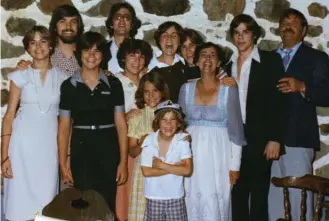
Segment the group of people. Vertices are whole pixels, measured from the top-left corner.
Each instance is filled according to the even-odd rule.
[[[183,221],[274,221],[284,215],[282,190],[270,184],[271,176],[299,176],[312,173],[312,163],[314,152],[320,145],[315,106],[329,106],[329,60],[327,55],[304,44],[303,40],[307,32],[308,24],[304,15],[296,9],[286,9],[282,15],[279,24],[282,43],[276,51],[267,52],[257,48],[257,43],[262,34],[261,28],[251,16],[244,14],[236,15],[230,24],[229,33],[238,53],[229,58],[225,58],[222,47],[212,42],[206,42],[200,33],[192,29],[185,28],[173,21],[163,22],[154,33],[154,39],[159,50],[154,52],[147,42],[134,38],[141,25],[133,7],[128,3],[117,3],[112,6],[106,24],[110,38],[109,42],[99,33],[84,30],[83,20],[77,9],[70,5],[61,5],[54,10],[48,29],[37,25],[25,34],[23,41],[24,48],[32,56],[32,61],[19,61],[15,71],[8,76],[11,81],[8,108],[3,120],[1,139],[1,170],[4,181],[4,208],[6,219],[12,221],[30,220],[58,194],[58,168],[61,173],[60,180],[81,190],[94,189],[102,196],[119,221],[154,221],[158,220]],[[293,221],[299,219],[300,193],[293,191],[291,205]],[[312,220],[312,197],[308,197],[307,220]]]

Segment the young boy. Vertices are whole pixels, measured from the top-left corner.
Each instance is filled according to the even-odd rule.
[[[141,165],[144,177],[144,195],[146,198],[146,208],[144,221],[170,221],[187,221],[187,216],[184,195],[184,191],[183,180],[184,176],[189,176],[192,172],[192,158],[188,134],[181,131],[185,131],[186,125],[183,119],[183,115],[178,104],[174,104],[170,101],[161,102],[155,113],[155,118],[152,125],[154,132],[149,134],[145,139],[142,145]]]

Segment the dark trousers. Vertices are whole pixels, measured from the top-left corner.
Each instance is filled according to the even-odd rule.
[[[109,128],[111,129],[95,130],[97,131],[87,130],[73,130],[71,141],[71,169],[75,187],[83,190],[92,189],[101,194],[107,203],[111,211],[115,213],[117,184],[116,181],[117,169],[120,158],[119,147],[115,129]]]
[[[247,150],[243,150],[240,171],[240,177],[237,182],[233,187],[232,192],[232,221],[268,221],[268,197],[270,181],[270,173],[271,165],[272,161],[267,161],[265,157],[261,154],[255,155],[250,154],[248,148],[245,149]]]

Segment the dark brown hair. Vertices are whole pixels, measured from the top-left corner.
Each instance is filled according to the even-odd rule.
[[[33,40],[36,33],[40,33],[42,39],[48,40],[50,47],[52,47],[51,40],[51,36],[49,31],[46,27],[37,25],[36,25],[32,27],[32,29],[27,32],[24,36],[22,41],[24,46],[25,50],[27,50],[29,46],[29,43]]]
[[[204,38],[201,33],[200,33],[197,31],[193,29],[185,28],[183,31],[183,36],[182,43],[186,41],[189,38],[193,44],[198,45],[202,44],[203,42],[204,44]]]
[[[175,22],[171,21],[167,21],[159,25],[158,29],[154,32],[154,39],[158,48],[161,50],[162,50],[160,44],[160,38],[162,34],[166,32],[166,31],[172,27],[174,27],[179,37],[179,45],[181,45],[183,41],[183,35],[184,37],[183,30],[182,26]],[[179,48],[178,49],[179,51]]]
[[[125,68],[125,59],[128,54],[130,54],[139,53],[145,57],[145,66],[146,68],[149,64],[153,56],[153,52],[152,48],[146,41],[138,39],[128,38],[123,41],[120,46],[117,54],[117,58],[119,66],[123,69]]]
[[[287,8],[289,9],[284,10],[280,18],[279,22],[280,26],[281,24],[285,18],[287,18],[291,16],[295,16],[299,18],[301,22],[301,26],[304,28],[306,28],[306,30],[303,37],[307,34],[308,28],[308,22],[304,14],[297,10],[292,8]]]
[[[132,18],[131,23],[132,27],[130,31],[129,36],[133,38],[137,33],[139,28],[141,27],[141,21],[137,18],[136,13],[132,5],[126,2],[119,2],[121,3],[117,3],[112,6],[109,14],[107,19],[105,23],[105,25],[110,36],[112,37],[114,33],[113,22],[114,17],[117,12],[122,8],[124,8],[128,10]]]
[[[140,109],[145,108],[144,91],[145,83],[148,82],[152,83],[154,87],[158,89],[161,93],[162,95],[161,102],[166,100],[169,99],[169,89],[167,85],[163,76],[158,72],[158,68],[154,68],[148,73],[143,76],[140,80],[138,88],[135,94],[136,106]]]
[[[171,112],[173,112],[178,122],[178,126],[176,132],[176,133],[181,132],[186,132],[186,130],[187,124],[182,116],[177,112],[171,109],[167,109],[158,113],[155,117],[152,123],[152,127],[153,131],[157,131],[160,127],[160,120],[164,117],[166,113]]]
[[[246,26],[248,31],[252,32],[254,37],[254,44],[257,44],[258,39],[262,36],[264,35],[264,34],[261,27],[258,24],[254,18],[253,18],[249,15],[244,14],[240,14],[240,15],[235,16],[233,20],[231,21],[229,30],[231,38],[233,39],[233,36],[235,32],[235,29],[242,23],[244,23]]]
[[[75,55],[80,67],[82,67],[82,62],[81,55],[83,50],[86,49],[90,49],[95,45],[98,50],[101,51],[102,55],[102,60],[99,66],[101,69],[106,70],[108,69],[108,63],[110,51],[109,51],[105,37],[99,33],[90,31],[88,31],[79,37],[77,41]]]
[[[51,36],[53,49],[53,51],[56,45],[58,33],[57,32],[57,25],[58,21],[59,21],[65,17],[72,17],[76,16],[78,19],[78,26],[77,37],[82,35],[84,31],[84,24],[81,16],[79,12],[74,6],[70,5],[61,5],[56,8],[55,9],[52,14],[51,20],[49,24],[49,29]]]
[[[204,49],[213,47],[216,50],[219,62],[220,61],[222,61],[221,64],[224,64],[225,58],[223,49],[218,45],[211,42],[206,42],[196,47],[194,59],[194,63],[197,64],[202,50]]]

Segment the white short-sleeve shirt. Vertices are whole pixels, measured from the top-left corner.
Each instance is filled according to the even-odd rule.
[[[125,105],[125,109],[126,113],[130,111],[132,109],[136,109],[137,107],[135,103],[135,94],[137,90],[137,86],[127,77],[121,73],[118,73],[116,76],[120,81],[122,84],[124,93]]]
[[[148,134],[142,145],[141,166],[148,167],[152,167],[153,157],[156,157],[169,164],[176,164],[182,160],[187,159],[192,157],[192,155],[189,142],[184,140],[188,133],[179,133],[174,136],[170,145],[167,153],[165,158],[160,157],[158,143],[158,135],[159,131]],[[172,199],[178,199],[184,197],[184,188],[183,181],[184,177],[172,174],[162,175],[164,176],[152,177],[144,177],[144,196],[149,199],[159,199],[163,200]]]

